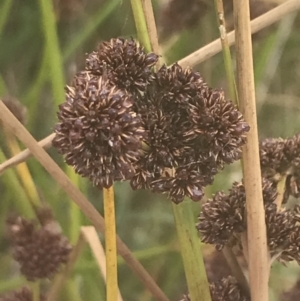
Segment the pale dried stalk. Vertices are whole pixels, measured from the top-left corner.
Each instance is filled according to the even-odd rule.
[[[61,273],[56,277],[47,295],[47,301],[55,301],[58,295],[69,275],[72,271],[86,243],[88,244],[92,252],[104,280],[106,281],[106,268],[105,255],[104,250],[98,236],[97,232],[93,226],[82,226],[80,232],[80,234],[78,238],[77,242],[72,251],[68,261]],[[118,301],[123,301],[122,297],[118,289]]]
[[[83,213],[88,217],[97,230],[104,234],[105,234],[105,225],[104,220],[100,213],[96,209],[79,190],[75,187],[67,176],[31,135],[27,130],[15,117],[0,100],[0,119],[28,148],[36,158],[61,187],[80,208]],[[152,278],[119,237],[117,237],[117,246],[119,254],[123,257],[125,261],[138,276],[145,286],[157,300],[167,301],[168,299]]]
[[[237,71],[237,83],[239,99],[239,107],[246,121],[250,126],[250,130],[248,134],[248,142],[243,148],[243,167],[245,190],[246,194],[247,228],[248,249],[249,263],[248,261],[251,298],[252,301],[265,301],[269,300],[268,296],[269,260],[266,233],[265,216],[262,192],[258,137],[254,79],[251,33],[250,22],[250,9],[248,0],[234,0],[234,21],[236,33],[236,49]]]
[[[156,55],[160,54],[160,46],[159,48],[157,29],[154,16],[152,4],[151,0],[142,0],[142,3],[145,17],[149,36],[152,50]],[[159,59],[156,65],[157,69],[159,68],[161,64],[160,59]]]
[[[0,175],[7,169],[11,167],[15,166],[25,161],[32,156],[32,154],[29,149],[26,149],[24,150],[18,154],[7,160],[0,165]],[[54,139],[55,135],[55,133],[53,133],[51,134],[42,140],[37,143],[42,147],[42,148],[47,149],[51,147],[52,145],[52,140]]]
[[[275,8],[255,19],[251,23],[251,34],[255,33],[264,28],[271,25],[276,22],[282,19],[286,15],[300,9],[300,0],[289,0]],[[192,67],[206,60],[220,52],[222,49],[221,43],[219,39],[218,39],[203,47],[177,62],[183,67]],[[229,45],[235,44],[235,32],[233,31],[227,35]]]
[[[81,232],[85,238],[86,241],[89,245],[100,270],[104,279],[105,281],[106,279],[106,264],[105,253],[102,245],[100,241],[97,233],[94,227],[92,226],[83,226],[85,227],[81,227]],[[118,289],[118,301],[123,301],[120,291]]]

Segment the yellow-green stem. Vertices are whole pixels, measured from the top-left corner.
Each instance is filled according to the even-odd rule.
[[[144,47],[147,52],[151,52],[151,44],[149,35],[147,27],[146,19],[143,10],[142,0],[131,0],[131,5],[133,12],[138,38],[140,42]]]
[[[195,222],[190,200],[187,200],[177,205],[173,203],[173,209],[175,220],[178,237],[180,242],[181,254],[182,255],[185,272],[187,283],[191,301],[201,301],[199,300],[211,301],[210,292],[201,249],[201,243],[195,227]]]
[[[40,301],[40,282],[41,281],[37,280],[36,281],[32,283],[32,287],[33,301]]]
[[[39,196],[31,175],[26,163],[24,161],[24,163],[17,165],[16,168],[18,174],[25,191],[28,196],[32,206],[35,209],[39,207],[40,205],[40,201]],[[6,138],[7,143],[10,150],[11,155],[15,155],[21,152],[21,150],[17,141],[14,135],[5,130]]]
[[[277,206],[277,210],[279,210],[282,204],[284,196],[284,194],[286,186],[286,180],[287,176],[285,175],[283,176],[282,176],[277,185],[277,192],[278,194],[275,202]]]
[[[114,191],[113,186],[107,189],[103,189],[104,206],[105,228],[105,242],[106,264],[106,301],[118,301],[118,293],[117,270],[117,260],[116,237],[116,227],[115,212],[114,195]]]

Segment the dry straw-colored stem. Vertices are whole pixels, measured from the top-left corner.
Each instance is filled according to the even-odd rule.
[[[0,175],[7,169],[22,163],[32,156],[32,154],[30,150],[28,149],[26,149],[11,158],[7,160],[0,165]],[[42,148],[47,149],[51,147],[52,145],[52,140],[54,139],[55,135],[55,133],[53,133],[51,134],[42,140],[37,143],[42,147]]]
[[[117,262],[116,239],[116,227],[115,212],[114,195],[114,191],[113,186],[107,189],[103,189],[104,208],[105,228],[105,241],[106,263],[106,274],[107,278],[106,285],[106,301],[117,301],[118,295],[117,269]]]
[[[92,226],[83,226],[85,227],[81,227],[81,232],[85,239],[91,249],[91,250],[99,268],[104,279],[107,283],[108,285],[108,282],[106,270],[107,269],[106,264],[106,260],[104,250],[97,233],[94,227]],[[117,299],[118,301],[122,301],[123,300],[120,292],[118,288],[118,295]]]
[[[243,167],[245,189],[246,193],[247,231],[249,262],[249,272],[251,299],[253,301],[265,301],[269,300],[268,295],[269,260],[268,253],[266,233],[265,216],[262,193],[261,176],[259,153],[258,135],[256,109],[253,63],[251,34],[250,21],[250,9],[248,0],[234,0],[234,20],[236,39],[237,80],[238,93],[239,97],[239,107],[245,119],[250,126],[250,130],[248,134],[248,141],[246,145],[243,149]]]
[[[251,23],[251,34],[255,33],[264,28],[271,25],[276,22],[282,19],[286,15],[300,9],[300,0],[289,0],[275,8],[255,19]],[[203,47],[177,62],[182,66],[185,67],[192,67],[206,60],[220,52],[222,48],[221,41],[218,39]],[[228,34],[228,41],[229,45],[235,44],[235,32],[233,31]]]
[[[37,142],[26,129],[7,108],[0,99],[0,118],[5,126],[7,126],[28,148],[36,158],[61,187],[80,208],[83,213],[88,217],[97,230],[104,234],[105,234],[105,225],[103,217],[79,190],[75,187],[67,176],[46,152]],[[119,237],[117,237],[117,246],[119,254],[123,257],[125,261],[138,276],[145,286],[157,300],[165,301],[169,300],[157,285],[153,279],[143,267]]]

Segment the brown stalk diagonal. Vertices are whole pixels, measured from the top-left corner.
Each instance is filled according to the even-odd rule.
[[[262,192],[258,137],[257,120],[255,95],[253,61],[250,22],[250,9],[248,0],[234,0],[234,20],[236,39],[237,82],[239,101],[239,107],[246,121],[250,125],[250,130],[247,136],[247,144],[243,148],[243,170],[246,195],[247,223],[248,254],[249,258],[248,264],[249,270],[251,301],[265,301],[269,300],[268,296],[269,260],[268,256],[266,232],[265,217]]]
[[[271,25],[276,22],[282,19],[286,15],[300,9],[300,0],[289,0],[259,17],[251,21],[251,34],[255,33],[264,28]],[[221,51],[222,47],[220,39],[216,39],[216,40],[201,48],[193,53],[182,59],[178,63],[183,67],[192,67],[212,57]],[[23,162],[28,159],[31,155],[30,149],[26,149],[17,155],[0,164],[0,174],[8,168],[12,167]],[[53,139],[55,134],[51,134],[38,143],[43,147],[49,148]],[[233,45],[235,42],[235,32],[233,31],[227,35],[229,45]]]
[[[5,126],[7,126],[25,145],[61,187],[80,208],[84,214],[88,217],[97,230],[104,234],[105,232],[105,226],[103,217],[79,190],[75,187],[67,176],[46,152],[31,135],[27,130],[15,117],[0,100],[0,118]],[[125,261],[138,276],[145,286],[157,300],[163,301],[167,301],[168,299],[152,278],[123,242],[118,236],[117,238],[117,246],[119,254],[123,257]]]

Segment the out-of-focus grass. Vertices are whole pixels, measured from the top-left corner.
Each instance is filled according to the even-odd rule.
[[[129,1],[112,0],[88,1],[85,6],[78,0],[61,0],[56,3],[69,3],[73,7],[78,4],[80,9],[60,14],[51,11],[51,6],[44,8],[44,1],[3,0],[0,4],[0,97],[7,93],[16,96],[28,109],[28,128],[37,139],[43,138],[51,132],[55,124],[57,105],[63,101],[63,86],[70,81],[75,72],[84,66],[85,54],[93,50],[100,41],[119,36],[135,36],[133,17]],[[176,300],[186,289],[182,262],[180,257],[174,224],[171,204],[162,196],[145,191],[132,191],[127,183],[116,183],[117,232],[154,277],[161,288],[172,300]],[[300,97],[298,80],[300,61],[299,52],[300,38],[299,34],[300,18],[298,14],[279,60],[279,64],[259,113],[259,131],[261,137],[272,136],[289,136],[300,130],[299,114],[298,110]],[[11,288],[21,285],[23,280],[13,264],[8,244],[5,239],[4,220],[12,209],[26,216],[32,216],[29,203],[14,170],[10,170],[0,177],[0,293]],[[28,165],[42,200],[47,202],[52,208],[65,233],[75,243],[80,225],[88,224],[87,220],[37,162],[34,158],[30,158]],[[89,250],[85,250],[62,294],[60,300],[66,298],[90,301],[97,299],[104,300],[105,290],[102,278],[95,266]],[[179,33],[177,42],[164,53],[168,63],[172,63],[219,36],[214,11],[212,7],[197,28]],[[254,37],[254,56],[257,85],[262,85],[265,77],[267,59],[278,39],[276,25]],[[152,300],[141,284],[125,264],[119,263],[119,284],[124,300]],[[208,61],[196,67],[212,87],[227,87],[221,52]],[[94,189],[87,180],[79,178],[66,168],[61,157],[53,149],[49,152],[66,171],[72,179],[102,213],[102,202],[98,190]],[[298,273],[299,268],[292,265],[285,267],[278,265],[272,271],[272,286],[276,290],[293,281]],[[231,180],[239,180],[240,174],[237,166],[233,165],[222,172],[217,178],[213,186],[207,189],[212,192],[229,187]],[[0,130],[1,162],[7,155],[4,137]],[[156,15],[159,21],[160,2],[157,0],[154,6]],[[194,204],[195,217],[200,209],[200,205]],[[284,275],[290,275],[286,280],[282,281]]]

